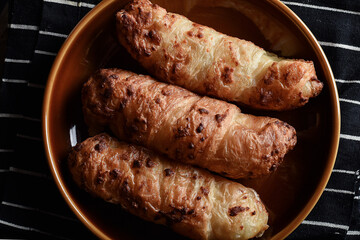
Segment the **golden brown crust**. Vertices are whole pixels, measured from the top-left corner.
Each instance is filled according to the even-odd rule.
[[[172,159],[206,168],[210,170],[231,178],[256,177],[270,173],[281,163],[284,156],[296,143],[296,134],[294,128],[278,119],[267,117],[257,117],[241,113],[239,108],[226,102],[206,97],[201,97],[180,87],[154,81],[151,77],[137,74],[117,69],[101,69],[84,85],[82,93],[83,110],[86,122],[91,128],[99,131],[108,126],[114,134],[121,139],[144,146],[166,155]]]
[[[255,191],[237,183],[212,175],[206,171],[178,163],[169,161],[141,147],[120,142],[106,134],[101,134],[88,139],[74,147],[69,156],[68,166],[76,183],[90,193],[107,201],[120,205],[131,213],[143,219],[160,224],[167,225],[177,232],[193,239],[248,239],[262,234],[267,228],[268,213]]]
[[[166,12],[166,10],[147,0],[135,0],[117,13],[117,32],[119,41],[131,54],[137,60],[152,74],[160,80],[178,85],[201,94],[215,97],[260,109],[275,110],[286,110],[301,106],[308,102],[309,98],[317,96],[324,85],[317,79],[313,63],[309,61],[288,59],[283,59],[269,53],[250,42],[222,34],[208,27],[197,24],[180,15]]]

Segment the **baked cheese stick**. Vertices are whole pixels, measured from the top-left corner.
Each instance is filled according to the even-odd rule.
[[[81,187],[92,194],[114,204],[119,204],[129,212],[145,220],[160,224],[167,225],[175,231],[192,239],[247,239],[262,235],[267,228],[268,214],[258,195],[253,189],[247,188],[240,184],[211,174],[207,171],[167,160],[141,147],[120,142],[106,134],[100,134],[86,140],[74,148],[70,154],[68,164],[74,180]]]
[[[118,69],[102,69],[93,75],[83,86],[82,95],[83,110],[86,124],[92,129],[91,133],[97,133],[107,127],[120,139],[144,146],[155,151],[162,153],[175,160],[205,168],[230,178],[256,177],[267,174],[276,169],[285,155],[296,143],[296,133],[293,127],[277,119],[268,117],[258,117],[241,113],[240,109],[234,105],[223,101],[197,95],[185,89],[175,86],[156,81],[150,77]]]
[[[171,13],[147,0],[134,0],[116,15],[117,33],[120,42],[138,62],[142,64],[153,76],[160,80],[181,86],[191,91],[259,109],[274,110],[286,110],[299,107],[308,102],[309,98],[317,96],[322,89],[323,85],[317,78],[314,67],[313,62],[304,60],[284,59],[270,53],[250,42],[220,33],[211,28],[195,23],[183,16]]]

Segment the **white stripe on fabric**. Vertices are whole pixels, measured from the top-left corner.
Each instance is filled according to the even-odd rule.
[[[34,117],[22,116],[22,120],[23,119],[36,122],[41,122],[41,119],[35,118]]]
[[[325,188],[324,191],[337,193],[348,194],[353,195],[356,193],[351,191],[338,189]]]
[[[0,219],[0,224],[6,225],[7,226],[15,228],[22,230],[35,232],[49,236],[59,239],[69,240],[69,239],[59,236],[53,234],[37,229],[20,225],[16,224],[6,221]]]
[[[335,79],[336,82],[343,83],[359,83],[360,85],[360,80],[347,80],[339,79]]]
[[[3,77],[2,82],[7,83],[18,83],[20,84],[29,82],[27,80],[17,79],[8,79],[4,78]]]
[[[4,113],[0,113],[0,118],[12,118],[23,119],[32,121],[41,122],[41,119],[30,117],[19,114]]]
[[[84,2],[80,2],[79,5],[81,7],[93,8],[96,6],[93,4],[86,3]]]
[[[37,172],[27,170],[23,169],[16,168],[14,167],[10,167],[9,170],[11,172],[27,175],[43,178],[47,179],[52,180],[52,179],[49,175]]]
[[[57,37],[66,38],[69,36],[66,34],[52,32],[39,30],[41,31],[38,32],[43,35],[53,36]]]
[[[44,89],[45,87],[45,85],[37,84],[28,82],[28,87],[37,88],[39,88]]]
[[[354,171],[345,170],[339,169],[333,169],[332,173],[333,172],[337,173],[341,173],[354,175],[357,173]]]
[[[304,220],[302,223],[302,224],[318,226],[322,226],[327,227],[340,229],[347,230],[349,229],[349,226],[337,224],[327,222],[313,221],[308,220]]]
[[[12,207],[21,209],[33,211],[49,215],[57,217],[63,219],[75,222],[78,222],[78,220],[74,218],[68,217],[61,215],[46,211],[44,211],[40,209],[26,206],[14,203],[6,202],[7,201],[2,201],[1,204]]]
[[[340,9],[328,7],[315,5],[309,4],[300,3],[296,2],[282,1],[283,3],[287,5],[291,5],[310,8],[316,9],[329,11],[338,12],[349,14],[360,15],[360,12],[353,11]]]
[[[9,24],[8,27],[12,29],[30,30],[36,31],[39,30],[39,27],[34,25],[17,24],[16,24]]]
[[[0,118],[22,118],[24,117],[20,114],[5,113],[0,113]]]
[[[96,5],[92,4],[81,2],[78,3],[78,2],[66,0],[44,0],[44,2],[54,3],[67,5],[72,6],[82,7],[91,8],[96,7],[94,6]]]
[[[21,134],[16,134],[17,137],[29,140],[36,141],[42,141],[42,138],[35,137]]]
[[[10,153],[14,152],[14,149],[0,149],[0,153]]]
[[[28,64],[32,62],[29,60],[21,59],[17,59],[5,58],[5,62],[10,63],[21,63]]]
[[[346,139],[349,140],[360,141],[360,137],[358,136],[349,135],[345,134],[340,134],[340,138]]]
[[[354,196],[355,201],[356,200],[359,200],[360,198],[360,196]]]
[[[327,42],[322,41],[318,41],[320,45],[325,46],[340,48],[347,49],[347,50],[360,51],[360,47],[344,44],[339,43]]]
[[[37,54],[44,55],[52,56],[56,56],[57,54],[57,53],[45,51],[39,50],[38,50],[33,51]]]
[[[9,28],[14,29],[31,30],[35,31],[39,30],[39,27],[37,26],[32,25],[18,24],[8,24]],[[69,36],[66,34],[59,33],[53,32],[40,30],[39,33],[39,34],[52,36],[64,38],[66,38]]]
[[[341,98],[339,98],[339,101],[344,102],[355,104],[360,105],[360,101],[353,100]]]
[[[351,235],[356,236],[360,235],[360,231],[349,231],[348,230],[347,235]]]

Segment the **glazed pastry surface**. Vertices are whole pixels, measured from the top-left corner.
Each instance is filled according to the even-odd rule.
[[[191,91],[204,95],[211,96],[254,108],[278,111],[292,109],[302,106],[309,101],[309,98],[317,96],[321,92],[323,85],[317,78],[313,62],[299,59],[284,59],[264,50],[251,42],[228,36],[213,29],[193,22],[183,16],[168,12],[163,8],[146,0],[134,0],[116,15],[117,33],[119,41],[137,61],[159,80],[181,86]]]
[[[108,128],[121,140],[141,145],[158,152],[166,155],[171,159],[205,168],[230,178],[256,177],[268,174],[277,168],[282,161],[286,153],[296,145],[296,130],[288,124],[275,118],[265,117],[259,117],[242,113],[238,107],[227,102],[207,97],[202,97],[182,88],[156,81],[150,77],[118,69],[102,69],[92,76],[84,85],[82,91],[83,110],[86,122],[90,129],[92,134],[98,133]]]
[[[94,195],[114,204],[119,204],[129,212],[145,220],[160,224],[167,225],[175,231],[192,239],[247,239],[262,235],[267,228],[268,214],[264,206],[255,191],[240,184],[212,174],[204,170],[168,160],[144,148],[120,142],[106,134],[99,134],[75,146],[69,156],[68,164],[73,177],[77,185]]]

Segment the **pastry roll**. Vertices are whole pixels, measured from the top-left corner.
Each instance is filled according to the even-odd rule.
[[[82,99],[85,121],[91,129],[91,133],[98,133],[108,127],[120,140],[125,140],[148,148],[166,155],[171,159],[205,168],[230,178],[256,177],[267,174],[276,169],[285,155],[296,143],[296,133],[293,127],[277,119],[268,117],[258,117],[241,113],[240,109],[234,105],[223,101],[197,95],[180,87],[156,81],[150,77],[118,69],[102,69],[93,75],[84,85],[82,91]]]
[[[119,204],[129,212],[145,220],[160,224],[167,225],[175,231],[192,239],[247,239],[262,235],[267,228],[268,214],[258,195],[253,189],[247,188],[240,184],[211,174],[207,171],[170,161],[141,147],[120,142],[106,134],[101,134],[88,139],[74,147],[69,156],[68,164],[74,180],[81,187],[92,194],[114,204]]]
[[[116,15],[117,34],[120,42],[139,63],[143,66],[154,76],[160,80],[181,86],[191,91],[248,106],[253,108],[271,110],[286,110],[299,107],[308,102],[309,98],[317,96],[324,85],[317,79],[313,62],[309,61],[281,58],[257,46],[251,42],[228,36],[218,32],[213,29],[193,22],[183,16],[171,13],[147,0],[134,0]]]

